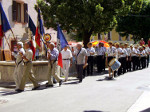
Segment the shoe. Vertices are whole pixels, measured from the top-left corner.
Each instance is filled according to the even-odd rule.
[[[49,87],[53,87],[53,85],[51,85],[47,84],[46,87],[48,88]]]
[[[40,88],[40,86],[39,86],[32,88],[32,90],[36,90]]]
[[[25,90],[18,89],[14,90],[19,93],[24,91]]]
[[[79,83],[82,83],[82,80],[79,80]]]
[[[63,82],[62,80],[60,81],[59,82],[59,86],[61,86]]]

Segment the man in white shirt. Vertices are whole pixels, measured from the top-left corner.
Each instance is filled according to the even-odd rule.
[[[87,47],[88,45],[87,52],[88,59],[87,63],[88,61],[87,71],[87,75],[93,75],[93,61],[94,63],[93,57],[95,53],[95,49],[92,47],[92,43],[88,43]]]
[[[130,46],[131,52],[130,56],[132,57],[130,59],[131,61],[132,66],[133,64],[132,69],[134,72],[136,69],[136,56],[137,52],[132,44]]]
[[[111,45],[113,45],[112,42],[109,42],[109,46],[111,46],[107,49],[106,53],[107,53],[106,57],[106,61],[108,65],[109,65],[109,62],[115,57],[116,53],[116,48],[113,46]],[[111,68],[112,67],[108,66],[109,73],[109,77],[111,80],[114,76],[114,70],[113,72]],[[112,71],[112,75],[111,73]]]
[[[63,65],[62,71],[65,77],[65,82],[67,82],[68,81],[69,71],[70,66],[72,66],[72,59],[73,55],[72,57],[72,52],[69,50],[67,45],[66,45],[61,52],[62,55]]]
[[[30,50],[31,44],[31,42],[29,41],[25,43],[25,49],[26,51],[24,55],[21,51],[20,54],[21,55],[24,62],[24,65],[23,76],[19,87],[20,88],[15,91],[20,92],[24,91],[26,80],[27,82],[27,78],[29,78],[29,80],[33,83],[34,87],[32,90],[35,90],[39,88],[40,86],[37,82],[37,80],[36,80],[32,70],[32,59],[33,53],[31,49]]]
[[[105,68],[106,64],[105,66],[106,60],[106,50],[107,50],[105,46],[104,48],[104,43],[102,43],[102,45],[104,52],[104,59],[101,61],[103,61],[102,64],[102,71],[106,72],[105,71]]]
[[[99,43],[97,50],[97,72],[100,73],[102,72],[103,66],[104,54],[105,54],[104,49],[102,45],[102,43]]]
[[[125,43],[125,48],[128,54],[128,58],[126,66],[128,67],[126,67],[127,71],[131,71],[131,59],[130,61],[131,57],[130,53],[131,55],[131,50],[127,43]]]
[[[135,58],[136,62],[135,60],[136,64],[136,70],[140,69],[140,63],[139,56],[140,52],[138,47],[140,46],[136,45],[134,47],[137,53],[136,54],[136,60]]]
[[[16,90],[19,89],[20,84],[23,74],[23,69],[24,65],[22,57],[20,54],[21,52],[24,56],[25,52],[23,48],[23,43],[22,42],[18,42],[17,45],[18,49],[18,53],[16,55],[13,51],[12,54],[16,59],[15,64],[16,62],[16,68],[15,66],[14,74],[13,75],[16,86]]]

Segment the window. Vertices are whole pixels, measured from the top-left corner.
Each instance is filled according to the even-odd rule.
[[[13,17],[12,18],[14,22],[24,23],[28,23],[28,5],[26,3],[22,3],[14,1],[13,0],[12,11],[12,15]]]

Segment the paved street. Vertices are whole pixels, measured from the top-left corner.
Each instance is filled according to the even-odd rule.
[[[115,80],[109,81],[104,79],[106,75],[99,75],[87,77],[83,80],[83,83],[79,84],[78,85],[77,80],[73,80],[66,83],[61,86],[63,87],[58,87],[52,88],[46,89],[42,86],[40,90],[35,91],[31,91],[31,87],[29,85],[26,90],[26,91],[22,93],[16,94],[13,89],[0,88],[0,112],[139,112],[141,111],[146,112],[150,112],[150,108],[149,110],[150,104],[150,68],[142,70],[128,73],[119,77]]]

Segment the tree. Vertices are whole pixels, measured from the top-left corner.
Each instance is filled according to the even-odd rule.
[[[48,28],[53,27],[51,28],[56,28],[56,27],[58,23],[60,24],[62,29],[66,30],[69,33],[76,30],[78,36],[80,36],[83,40],[85,47],[89,41],[92,34],[92,33],[96,33],[107,32],[113,29],[117,22],[116,17],[119,15],[124,15],[128,13],[128,11],[133,10],[137,10],[136,11],[140,9],[142,2],[142,0],[38,0],[38,7],[41,9],[44,20],[45,26]]]
[[[150,36],[150,2],[146,0],[144,0],[144,1],[141,11],[136,13],[130,11],[128,15],[126,16],[121,16],[117,18],[118,22],[118,24],[116,28],[116,31],[120,33],[120,35],[125,36],[130,34],[134,36],[132,37],[134,40],[136,42],[142,38],[144,38],[145,41],[149,41],[148,40]]]

